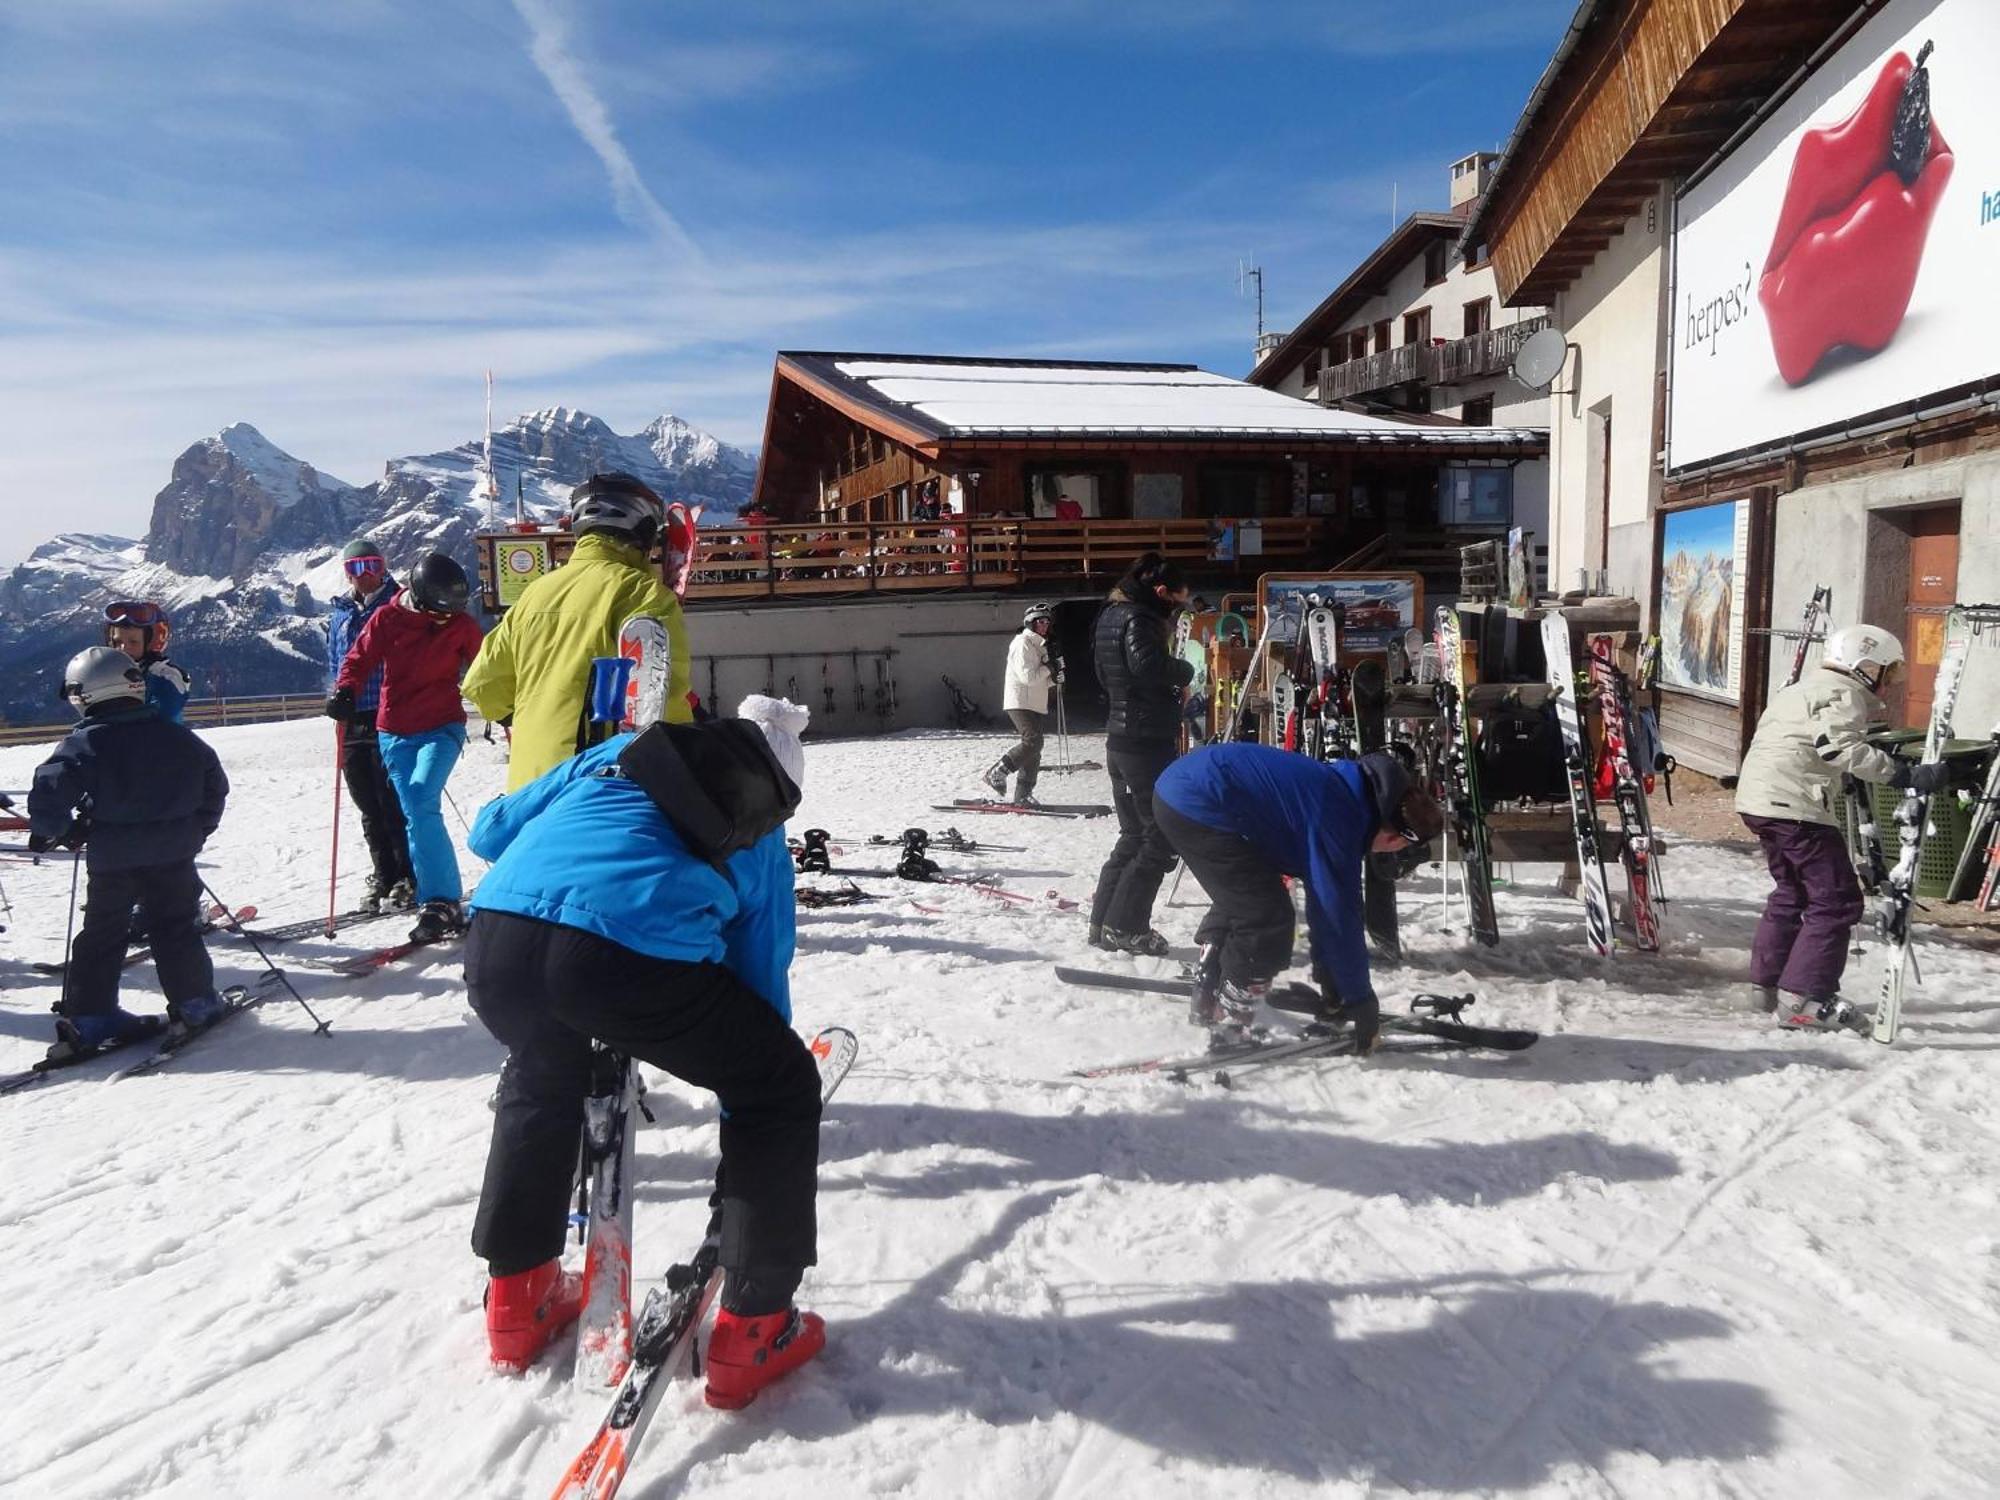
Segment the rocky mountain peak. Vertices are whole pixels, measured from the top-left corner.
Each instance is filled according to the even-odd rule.
[[[248,423],[236,423],[186,449],[175,461],[169,483],[156,495],[146,545],[146,560],[195,577],[243,579],[272,545],[305,544],[344,524],[347,507],[357,493],[352,486],[320,474],[313,466],[283,451]]]

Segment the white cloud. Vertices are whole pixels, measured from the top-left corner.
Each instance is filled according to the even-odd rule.
[[[691,258],[699,254],[685,230],[651,192],[619,137],[609,114],[571,49],[566,22],[552,0],[513,0],[514,6],[531,31],[531,57],[563,105],[577,131],[601,161],[607,173],[618,213],[629,223]]]

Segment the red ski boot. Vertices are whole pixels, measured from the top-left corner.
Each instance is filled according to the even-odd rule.
[[[580,1277],[562,1270],[559,1261],[553,1259],[527,1271],[491,1278],[486,1296],[486,1317],[491,1365],[509,1374],[523,1374],[538,1358],[545,1348],[577,1319],[582,1305]]]
[[[812,1359],[825,1347],[825,1323],[819,1315],[794,1309],[749,1317],[719,1309],[706,1354],[708,1381],[704,1397],[711,1407],[734,1410],[748,1405],[766,1386]]]

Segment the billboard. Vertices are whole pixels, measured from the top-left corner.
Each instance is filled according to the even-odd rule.
[[[2000,372],[2000,117],[1985,92],[2000,75],[2000,34],[1992,0],[1891,0],[1724,161],[1681,197],[1675,218],[1668,467],[1677,469],[1836,424]]]

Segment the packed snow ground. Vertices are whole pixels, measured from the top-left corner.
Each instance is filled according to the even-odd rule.
[[[1411,963],[1379,973],[1386,997],[1477,988],[1483,1018],[1544,1031],[1529,1053],[1320,1062],[1215,1085],[1066,1077],[1079,1064],[1186,1047],[1195,1037],[1175,1002],[1058,985],[1050,961],[1151,968],[1086,950],[1080,917],[943,888],[865,881],[876,902],[800,915],[797,1023],[854,1026],[863,1050],[822,1131],[821,1256],[803,1296],[830,1320],[827,1355],[739,1415],[708,1411],[691,1382],[669,1393],[627,1494],[721,1496],[1282,1496],[1487,1491],[1573,1496],[1907,1496],[1992,1494],[2000,1468],[2000,1100],[1994,959],[1927,938],[1904,1042],[1782,1035],[1732,1002],[1764,877],[1742,853],[1689,844],[1671,855],[1671,952],[1596,961],[1541,868],[1500,893],[1504,946],[1483,952],[1443,925],[1435,878],[1404,889]],[[467,1248],[500,1052],[467,1011],[454,956],[440,951],[359,982],[292,967],[331,1035],[282,1004],[237,1021],[158,1075],[108,1084],[98,1063],[3,1100],[0,1242],[11,1290],[0,1330],[0,1491],[9,1496],[544,1496],[599,1414],[571,1393],[562,1357],[515,1381],[484,1368],[480,1265]],[[801,819],[848,837],[951,824],[1026,853],[941,857],[944,865],[1086,900],[1110,823],[933,814],[927,804],[974,792],[997,736],[912,735],[813,744]],[[205,868],[221,897],[280,921],[325,909],[331,728],[316,721],[215,732],[236,791]],[[663,1083],[640,1147],[637,1270],[653,1278],[697,1239],[715,1146],[710,1102]],[[25,966],[61,949],[69,865],[0,866],[14,909],[0,944],[0,1069],[40,1055],[57,986]],[[502,785],[501,749],[474,741],[451,789],[466,816]],[[1045,780],[1045,796],[1102,799],[1097,772]],[[0,787],[24,787],[39,749],[0,750]],[[1177,942],[1192,937],[1199,892],[1157,914]],[[846,842],[840,864],[886,871],[893,853]],[[214,941],[225,981],[253,976],[249,952]],[[343,834],[344,897],[359,892],[358,826]],[[150,967],[127,972],[133,1007],[158,1008]],[[371,947],[391,926],[287,950]],[[1851,992],[1873,996],[1874,953],[1851,970]]]

